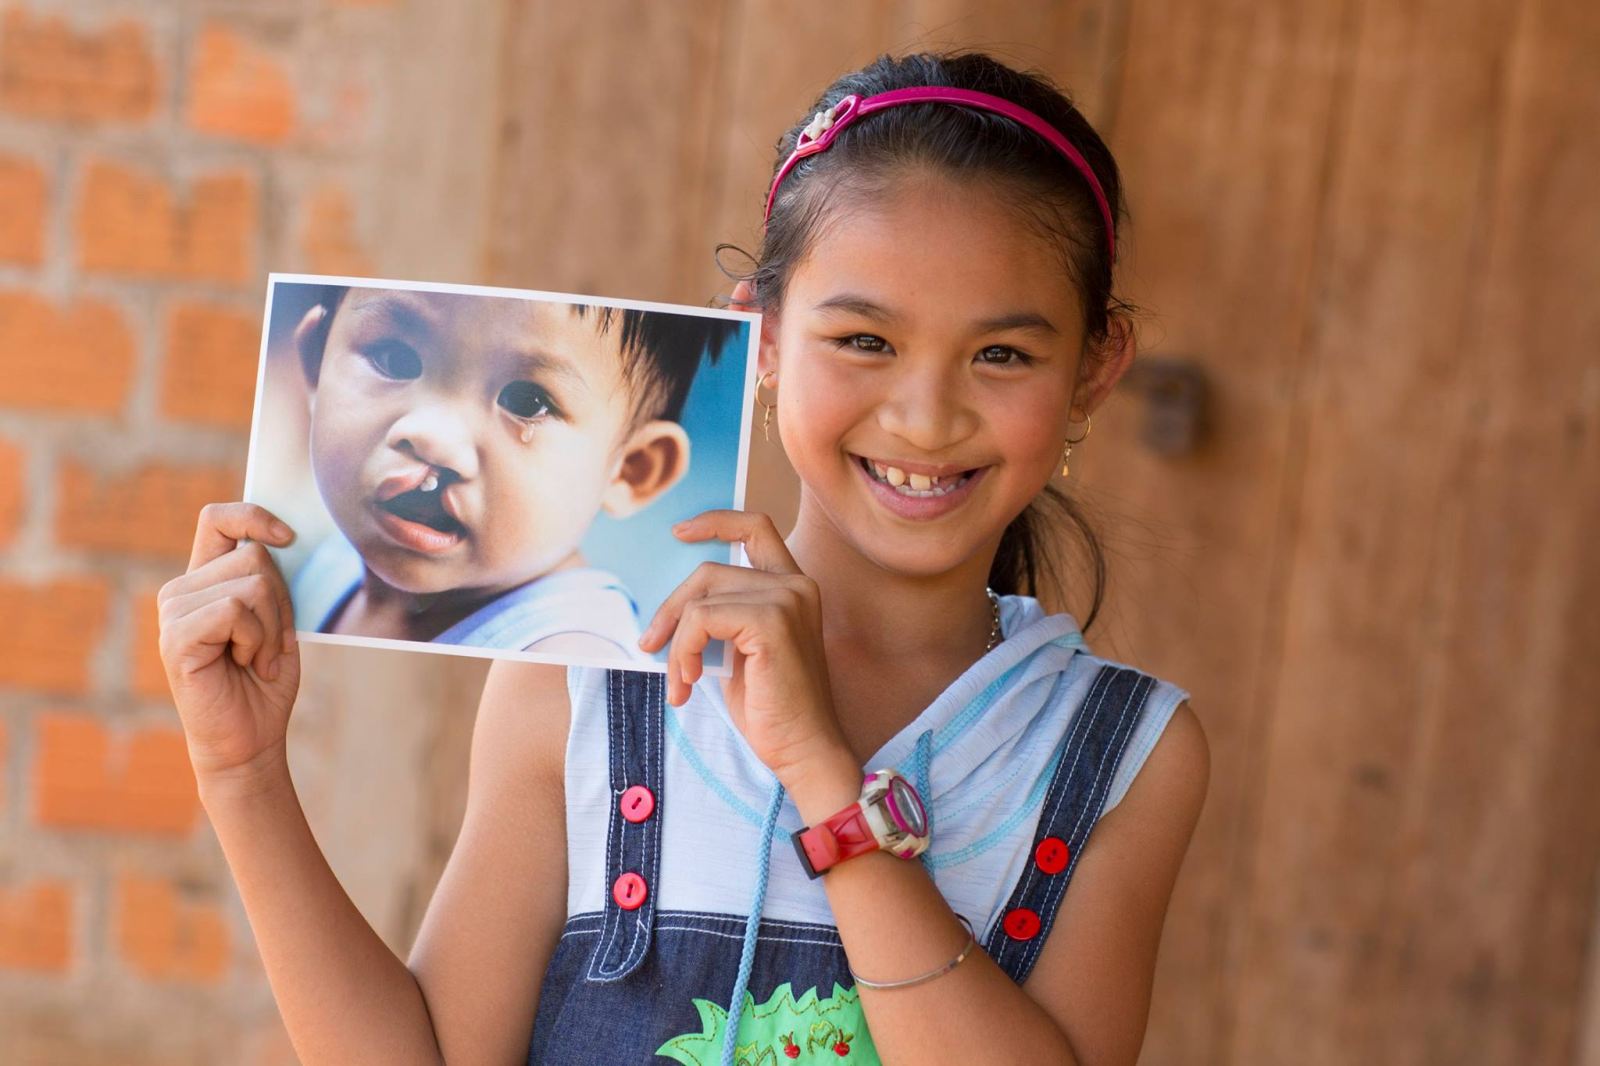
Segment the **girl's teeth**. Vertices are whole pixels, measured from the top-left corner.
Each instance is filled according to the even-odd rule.
[[[439,481],[437,474],[430,471],[424,479],[418,486],[421,491],[427,492],[431,492],[437,489]]]
[[[908,473],[898,468],[867,459],[867,466],[879,480],[890,485],[901,495],[912,496],[939,496],[956,489],[966,479],[964,474],[944,478],[914,473]]]

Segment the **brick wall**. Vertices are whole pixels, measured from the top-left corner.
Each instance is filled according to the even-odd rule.
[[[384,154],[401,100],[386,72],[418,56],[416,22],[396,3],[325,0],[28,3],[0,0],[0,597],[5,635],[0,640],[0,1062],[292,1062],[219,849],[204,820],[156,648],[155,589],[183,569],[201,504],[241,496],[267,271],[426,275],[417,264],[382,258],[371,239],[398,209]],[[440,247],[443,280],[469,280],[471,226]],[[337,731],[338,699],[296,713],[312,735]],[[314,758],[305,790],[314,797],[335,790]],[[337,820],[324,802],[323,827],[337,840]]]

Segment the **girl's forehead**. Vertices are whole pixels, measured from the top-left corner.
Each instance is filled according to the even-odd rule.
[[[790,278],[786,303],[794,302],[798,311],[809,311],[842,293],[877,293],[873,303],[913,308],[990,312],[1002,305],[1007,312],[1028,307],[1055,319],[1076,307],[1075,292],[1064,271],[1061,249],[987,184],[934,179],[904,182],[829,211],[807,254]]]

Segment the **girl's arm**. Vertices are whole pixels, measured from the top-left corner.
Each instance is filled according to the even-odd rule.
[[[301,674],[290,593],[266,544],[286,545],[294,532],[258,504],[236,501],[202,507],[187,571],[164,584],[158,594],[161,657],[185,734],[199,794],[231,868],[290,1039],[305,1063],[523,1062],[538,982],[565,915],[565,868],[563,767],[569,710],[563,668],[496,662],[491,669],[475,730],[468,806],[463,828],[417,942],[415,976],[377,936],[339,885],[309,829],[288,772],[285,740]]]
[[[285,1026],[302,1063],[525,1063],[540,977],[565,918],[565,841],[562,778],[568,707],[564,667],[496,660],[490,669],[474,729],[467,808],[459,837],[423,921],[408,968],[378,937],[339,885],[310,831],[282,759],[259,771],[203,781],[201,795],[238,886]]]
[[[425,995],[445,1060],[451,1064],[526,1064],[542,977],[567,917],[564,765],[570,718],[570,704],[564,667],[496,659],[490,668],[474,728],[466,812],[461,831],[422,923],[409,962]]]
[[[953,972],[905,989],[879,990],[858,986],[875,1045],[885,1063],[1054,1063],[1089,1066],[1136,1063],[1144,1037],[1156,955],[1167,904],[1205,796],[1209,773],[1208,745],[1195,713],[1181,703],[1123,800],[1094,829],[1032,974],[1021,989],[984,952],[975,949]],[[822,878],[852,968],[877,981],[899,980],[936,969],[960,952],[967,934],[919,863],[876,852],[843,862]],[[790,793],[807,825],[827,817],[857,798],[860,776],[847,751],[835,767],[819,762],[816,778],[797,779]]]

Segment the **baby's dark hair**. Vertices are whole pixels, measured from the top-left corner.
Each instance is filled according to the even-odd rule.
[[[580,318],[587,319],[590,310],[597,312],[597,328],[603,336],[620,323],[619,339],[624,377],[634,398],[629,424],[630,428],[654,419],[679,421],[689,389],[703,358],[714,363],[728,340],[736,334],[745,323],[707,316],[573,304],[573,308]]]
[[[622,309],[573,303],[569,305],[580,319],[587,320],[590,310],[597,311],[596,329],[602,336],[618,327],[623,376],[631,396],[630,415],[625,424],[625,433],[652,419],[680,420],[687,394],[703,359],[715,362],[728,341],[745,323],[708,316],[649,310]],[[316,385],[331,323],[349,288],[342,286],[327,286],[313,299],[328,311],[301,343],[299,355],[307,381]]]
[[[1058,247],[1063,275],[1077,290],[1085,320],[1084,370],[1096,364],[1122,315],[1133,308],[1112,293],[1113,268],[1104,222],[1088,184],[1074,166],[1038,134],[999,114],[943,103],[892,106],[855,121],[838,134],[830,147],[797,163],[779,187],[753,270],[730,276],[751,280],[756,310],[779,314],[790,275],[806,256],[821,229],[842,207],[891,192],[895,180],[914,168],[931,168],[996,189],[1032,228]],[[948,86],[985,92],[1012,101],[1047,120],[1079,150],[1103,188],[1120,240],[1125,209],[1119,172],[1108,148],[1064,92],[1042,73],[1017,71],[983,52],[959,51],[881,57],[829,85],[801,119],[777,140],[773,175],[789,157],[811,117],[851,94],[866,96],[911,87]],[[1062,588],[1051,535],[1062,515],[1076,526],[1087,550],[1093,577],[1093,599],[1082,628],[1091,626],[1105,595],[1106,557],[1078,502],[1050,485],[1006,528],[991,568],[990,583],[996,592],[1038,595],[1041,588]]]

